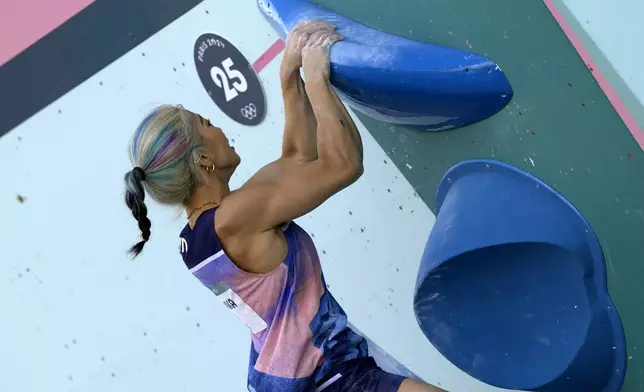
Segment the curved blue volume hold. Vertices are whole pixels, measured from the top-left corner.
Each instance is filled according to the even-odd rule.
[[[331,49],[331,81],[337,92],[349,105],[366,114],[384,122],[418,127],[427,131],[440,131],[468,125],[486,119],[499,111],[511,100],[513,93],[507,78],[495,62],[488,58],[472,53],[395,36],[364,26],[304,0],[258,0],[259,7],[268,20],[283,38],[299,22],[308,19],[327,21],[337,26],[338,32],[344,36],[344,40],[337,43]]]
[[[502,162],[490,160],[472,160],[459,163],[448,170],[439,185],[436,197],[437,216],[420,263],[413,308],[422,331],[439,352],[463,371],[488,384],[512,390],[548,392],[616,392],[620,390],[627,370],[626,341],[619,314],[607,290],[606,265],[601,246],[590,225],[574,206],[552,188],[531,174]]]

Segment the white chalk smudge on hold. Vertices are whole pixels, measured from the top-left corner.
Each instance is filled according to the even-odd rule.
[[[548,346],[550,345],[550,341],[546,337],[540,336],[537,340],[542,344]]]
[[[530,157],[529,159],[533,167],[536,167],[535,164],[534,160]]]
[[[615,267],[612,258],[611,249],[609,246],[605,245],[603,247],[604,257],[607,265],[611,273],[614,277],[617,277]]]
[[[441,131],[448,130],[456,127],[454,126],[456,125],[444,125],[438,128],[435,128],[434,131]]]

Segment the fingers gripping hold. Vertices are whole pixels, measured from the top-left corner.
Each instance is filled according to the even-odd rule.
[[[324,28],[318,29],[311,34],[301,53],[302,57],[302,64],[307,80],[321,80],[328,81],[330,76],[330,61],[329,56],[331,46],[336,42],[342,39],[342,36],[336,32],[335,27],[331,25],[332,28],[327,27],[328,24],[323,24]]]
[[[306,45],[311,43],[311,41],[317,42],[320,46],[324,45],[324,40],[321,40],[322,37],[336,36],[335,31],[337,27],[327,22],[314,20],[306,20],[299,23],[289,34],[287,41],[292,40],[295,47],[292,49],[298,49],[301,51]],[[330,45],[338,39],[328,43]]]
[[[307,34],[309,35],[315,32],[323,30],[331,31],[335,31],[336,27],[333,25],[327,22],[315,20],[306,20],[297,24],[292,31],[291,34]]]
[[[321,31],[335,31],[335,26],[325,22],[310,20],[306,20],[297,24],[288,35],[286,41],[285,53],[281,68],[281,76],[288,79],[298,72],[302,64],[302,51],[309,41],[311,35],[316,32]]]
[[[303,65],[303,60],[304,52],[313,49],[321,49],[317,57],[322,57],[323,61],[328,62],[328,58],[325,60],[324,57],[328,57],[328,51],[333,44],[343,38],[336,31],[336,26],[324,21],[312,20],[306,20],[297,24],[287,36],[285,54],[281,67],[281,73],[282,80],[292,80],[292,75],[295,75]]]
[[[342,36],[334,31],[321,30],[312,34],[309,39],[305,48],[310,49],[315,48],[328,49],[336,42],[342,39]]]

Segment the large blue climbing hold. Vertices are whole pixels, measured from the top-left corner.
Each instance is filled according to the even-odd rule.
[[[279,34],[284,38],[292,28],[301,21],[308,19],[326,21],[337,26],[344,39],[333,46],[330,53],[331,67],[331,82],[342,99],[355,109],[384,122],[411,126],[425,131],[440,131],[468,125],[486,119],[505,107],[514,94],[507,78],[495,62],[488,58],[472,53],[404,38],[378,31],[355,22],[304,0],[258,0],[260,9]]]
[[[460,163],[450,169],[440,183],[436,198],[437,218],[428,239],[419,270],[414,301],[414,308],[419,325],[432,344],[450,361],[465,372],[486,383],[506,389],[548,392],[618,392],[626,372],[626,342],[619,315],[607,291],[605,263],[601,247],[591,227],[576,208],[553,189],[529,173],[500,162],[488,160],[474,160]]]

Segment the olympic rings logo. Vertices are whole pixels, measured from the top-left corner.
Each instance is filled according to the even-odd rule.
[[[257,115],[257,109],[256,107],[252,102],[241,109],[241,115],[250,120],[254,119]]]

